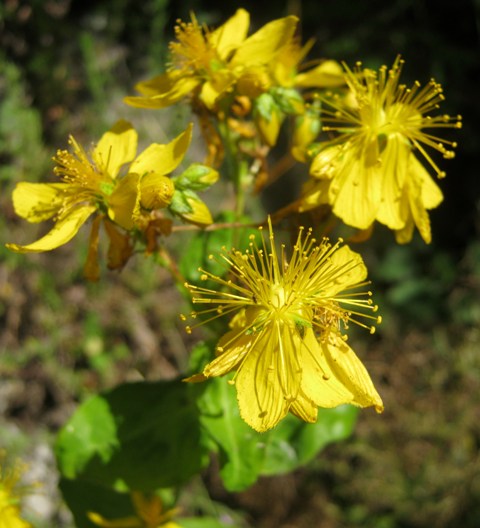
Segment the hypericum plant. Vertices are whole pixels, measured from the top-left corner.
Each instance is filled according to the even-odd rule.
[[[304,62],[313,42],[302,45],[297,35],[298,18],[290,16],[272,21],[249,36],[249,14],[241,8],[215,31],[200,24],[193,14],[190,22],[178,22],[166,72],[135,87],[141,95],[125,97],[127,104],[148,110],[188,104],[199,125],[185,124],[185,130],[168,144],[154,143],[137,155],[137,134],[132,125],[121,119],[87,152],[71,137],[71,151],[58,151],[54,172],[62,181],[54,183],[19,183],[12,194],[16,213],[31,222],[54,220],[52,231],[28,245],[8,244],[16,252],[48,251],[68,242],[90,218],[91,232],[85,273],[88,279],[99,279],[99,228],[103,224],[108,239],[107,266],[112,269],[122,268],[137,247],[149,254],[164,250],[169,234],[182,229],[178,221],[190,223],[197,232],[178,260],[171,256],[167,263],[179,286],[191,293],[188,333],[201,326],[210,326],[213,338],[196,346],[187,372],[170,381],[126,383],[84,402],[58,436],[57,457],[62,476],[61,488],[79,526],[189,527],[193,520],[180,516],[171,522],[178,491],[207,465],[212,452],[219,452],[220,473],[227,490],[241,490],[251,485],[259,476],[284,473],[309,462],[326,443],[348,437],[354,425],[357,407],[372,407],[381,413],[384,405],[364,365],[346,339],[351,323],[373,332],[382,319],[376,313],[362,256],[338,238],[329,219],[370,233],[375,220],[394,230],[397,242],[410,242],[415,225],[427,244],[432,238],[427,210],[439,205],[443,195],[417,156],[423,157],[440,178],[445,175],[425,148],[430,147],[451,159],[455,142],[432,135],[431,129],[461,127],[461,117],[431,116],[443,99],[442,88],[433,80],[424,87],[400,85],[401,59],[377,72],[357,66],[352,70],[329,59]],[[287,206],[253,223],[245,196],[263,191],[280,173],[269,168],[268,153],[309,164],[311,173],[301,192]],[[220,178],[233,187],[235,211],[210,210],[197,193],[206,190]],[[202,135],[207,147],[206,159],[173,176],[184,158],[194,132]],[[203,527],[221,526],[217,520],[205,517]],[[286,152],[279,139],[283,131],[288,139]],[[291,235],[277,245],[282,229]]]

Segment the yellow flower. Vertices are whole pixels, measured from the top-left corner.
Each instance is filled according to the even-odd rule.
[[[222,376],[233,370],[237,371],[230,383],[235,384],[241,417],[255,430],[262,432],[272,428],[290,411],[308,423],[317,420],[317,406],[329,408],[348,403],[362,407],[374,406],[379,413],[383,410],[383,404],[365,368],[346,342],[344,331],[351,322],[373,331],[380,318],[369,313],[377,310],[370,297],[371,293],[364,290],[367,271],[360,256],[339,242],[333,245],[325,238],[319,243],[313,238],[311,230],[300,229],[290,261],[286,260],[285,245],[277,255],[272,228],[269,221],[269,246],[262,235],[260,246],[252,236],[249,250],[243,253],[234,249],[221,253],[221,260],[230,267],[231,279],[223,279],[201,269],[201,279],[217,282],[219,290],[186,284],[192,295],[194,304],[207,304],[209,308],[192,314],[193,318],[205,314],[210,314],[207,322],[224,314],[233,315],[230,325],[231,329],[220,340],[216,349],[217,357],[206,366],[201,374],[194,375],[186,381],[202,381],[213,376]],[[194,327],[187,327],[188,333]]]
[[[248,91],[261,84],[262,71],[274,58],[278,50],[291,36],[296,28],[297,18],[292,16],[275,20],[265,25],[249,37],[247,37],[250,15],[245,9],[238,9],[236,13],[224,24],[213,31],[201,26],[193,15],[190,23],[180,22],[175,31],[177,41],[170,43],[171,65],[167,72],[148,81],[140,83],[135,87],[143,97],[127,97],[124,101],[133,106],[144,108],[163,108],[176,103],[191,94],[210,110],[216,110],[220,99],[233,91],[238,81],[243,87],[243,91]]]
[[[304,188],[302,211],[323,204],[331,204],[334,214],[347,224],[360,229],[367,229],[376,220],[395,231],[398,243],[409,242],[415,224],[426,243],[431,241],[430,223],[427,211],[439,205],[443,198],[441,191],[416,156],[417,150],[439,177],[445,176],[425,148],[430,146],[448,159],[453,157],[454,142],[444,140],[426,130],[436,128],[461,128],[461,116],[442,115],[433,117],[427,114],[437,108],[444,98],[441,86],[432,79],[423,89],[417,81],[410,89],[399,82],[403,63],[398,57],[390,70],[384,66],[377,72],[367,69],[362,70],[359,62],[353,72],[346,67],[345,78],[351,93],[345,98],[334,96],[324,100],[323,121],[328,124],[322,130],[337,133],[333,139],[320,144],[310,170],[312,178]]]
[[[297,36],[293,36],[282,47],[277,54],[274,61],[269,65],[272,76],[276,85],[285,87],[308,88],[322,88],[342,86],[345,82],[342,69],[339,63],[333,60],[329,60],[319,61],[312,69],[306,69],[306,65],[302,64],[304,60],[314,43],[312,38],[302,47]]]
[[[31,524],[21,518],[20,503],[22,492],[19,482],[24,467],[19,463],[15,463],[12,467],[5,466],[5,458],[6,456],[4,452],[0,452],[0,528],[32,528]]]
[[[103,528],[181,528],[178,524],[170,520],[176,515],[179,509],[174,509],[164,512],[162,502],[159,496],[153,495],[147,498],[143,493],[135,491],[131,493],[131,499],[135,509],[136,515],[113,520],[109,520],[97,513],[93,512],[88,512],[88,517],[91,522]]]
[[[73,151],[59,150],[54,160],[57,164],[53,172],[62,179],[62,183],[37,183],[19,182],[13,192],[13,202],[16,213],[30,222],[39,222],[53,218],[55,226],[44,236],[29,245],[7,244],[8,249],[18,252],[40,252],[52,250],[70,241],[89,217],[96,213],[102,217],[107,224],[113,222],[127,231],[142,225],[142,216],[151,210],[167,207],[172,200],[175,189],[171,179],[166,176],[180,164],[190,143],[191,135],[191,125],[168,145],[152,144],[136,157],[137,143],[137,133],[129,122],[121,120],[114,125],[111,130],[104,134],[89,156],[71,135],[69,141]],[[97,275],[96,250],[98,242],[99,219],[92,223],[88,269],[93,270],[86,274],[93,278]],[[117,246],[120,242],[122,254],[127,255],[128,241],[120,239],[114,227],[109,225],[107,232],[111,245]],[[119,248],[115,246],[112,250],[118,252]]]

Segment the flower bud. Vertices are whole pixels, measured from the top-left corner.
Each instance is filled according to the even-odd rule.
[[[199,190],[205,190],[217,181],[219,176],[218,172],[210,167],[205,165],[195,163],[191,165],[181,174],[177,177],[173,178],[174,187],[181,190],[189,189],[198,191]]]
[[[153,173],[149,173],[142,178],[139,184],[140,188],[140,203],[142,207],[148,210],[164,208],[168,206],[172,199],[175,189],[173,181],[169,178],[165,176]]]

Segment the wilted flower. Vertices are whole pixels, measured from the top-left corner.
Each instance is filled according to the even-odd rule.
[[[371,292],[365,291],[367,271],[360,256],[339,242],[332,245],[327,238],[318,243],[310,230],[300,229],[291,258],[287,262],[285,246],[277,254],[272,227],[269,222],[269,246],[262,235],[260,246],[253,237],[245,254],[235,249],[221,252],[220,258],[230,269],[231,279],[224,279],[201,269],[201,279],[212,281],[218,285],[218,290],[189,284],[185,285],[192,293],[194,304],[206,304],[209,308],[191,314],[194,318],[210,315],[202,324],[223,315],[231,315],[230,329],[220,340],[216,349],[217,357],[204,368],[202,373],[190,377],[186,381],[199,381],[236,371],[231,381],[236,387],[241,417],[255,430],[262,432],[272,428],[290,411],[308,423],[317,420],[317,406],[329,408],[348,403],[362,407],[374,406],[379,413],[383,410],[383,404],[364,366],[346,342],[345,330],[351,321],[373,332],[380,318],[369,313],[377,310],[371,299]],[[189,333],[193,327],[186,327]]]
[[[418,151],[440,178],[445,175],[424,147],[430,147],[438,151],[447,159],[452,158],[455,144],[430,133],[428,129],[461,128],[461,118],[442,115],[432,117],[427,113],[438,108],[444,98],[441,86],[432,79],[423,89],[417,81],[411,88],[399,83],[403,62],[398,57],[392,67],[382,66],[378,72],[362,68],[359,62],[353,72],[346,67],[345,79],[350,89],[348,97],[337,96],[322,99],[324,106],[322,117],[326,124],[322,130],[336,134],[332,139],[318,145],[310,169],[311,179],[304,188],[301,211],[323,204],[330,204],[335,215],[348,225],[365,230],[376,220],[395,231],[398,242],[405,243],[411,239],[415,224],[426,243],[431,241],[430,223],[427,211],[439,205],[443,198],[440,190],[416,156]]]

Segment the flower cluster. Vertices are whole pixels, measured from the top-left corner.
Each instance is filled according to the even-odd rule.
[[[209,308],[190,314],[195,318],[209,313],[212,318],[231,314],[230,330],[220,339],[216,348],[217,357],[204,368],[201,374],[190,377],[186,381],[198,381],[236,371],[230,383],[235,384],[241,417],[255,430],[262,432],[272,428],[289,412],[308,422],[316,422],[318,406],[329,408],[348,403],[362,407],[374,406],[379,413],[383,410],[383,404],[365,368],[347,343],[345,331],[350,323],[356,323],[372,332],[381,319],[373,313],[378,311],[371,298],[371,292],[365,289],[366,269],[360,256],[339,242],[332,244],[327,239],[317,242],[309,230],[300,229],[291,257],[287,263],[285,245],[277,253],[272,226],[269,222],[269,244],[262,235],[260,244],[253,238],[245,254],[235,249],[221,253],[220,259],[229,266],[231,277],[224,279],[201,269],[202,279],[218,283],[218,290],[186,283],[196,305],[206,304]]]
[[[276,249],[272,224],[289,213],[300,214],[320,207],[328,221],[333,216],[368,235],[377,221],[394,231],[398,243],[410,242],[415,226],[426,243],[432,240],[428,211],[442,203],[443,193],[429,174],[428,167],[440,178],[444,176],[429,148],[449,160],[457,143],[439,137],[431,130],[461,128],[461,118],[443,114],[432,116],[444,98],[441,87],[434,79],[423,87],[416,81],[410,88],[400,82],[403,61],[398,57],[391,68],[383,66],[376,72],[357,63],[353,70],[332,60],[305,61],[314,41],[302,45],[298,35],[298,19],[294,15],[276,19],[249,35],[250,14],[242,8],[216,30],[200,24],[192,13],[191,22],[178,22],[166,72],[135,86],[140,95],[125,98],[126,104],[142,109],[159,109],[186,102],[196,116],[208,148],[205,164],[193,164],[176,176],[172,176],[185,157],[192,135],[192,124],[168,144],[153,143],[137,155],[137,133],[131,124],[121,119],[87,152],[70,136],[71,151],[57,151],[55,173],[62,181],[53,183],[19,183],[12,194],[16,214],[30,222],[54,221],[52,229],[37,241],[24,245],[11,243],[6,246],[16,252],[49,251],[71,240],[88,219],[92,220],[85,275],[92,280],[99,277],[98,256],[102,224],[108,240],[107,264],[110,269],[122,269],[139,243],[148,253],[158,250],[158,237],[171,234],[174,216],[201,228],[214,222],[211,213],[197,193],[208,189],[219,177],[218,169],[234,188],[235,222],[227,226],[233,230],[245,216],[246,192],[260,191],[282,171],[268,170],[267,155],[277,145],[283,122],[291,122],[290,148],[278,157],[281,168],[296,161],[309,164],[309,178],[300,195],[268,221],[268,242],[262,231],[259,243],[254,236],[245,252],[224,249],[219,258],[229,271],[221,277],[202,269],[201,278],[214,286],[187,284],[195,304],[208,306],[190,315],[203,323],[224,315],[230,315],[230,330],[217,341],[216,357],[188,381],[200,381],[234,372],[231,382],[236,387],[241,417],[255,430],[263,432],[273,427],[290,412],[308,422],[316,421],[318,407],[334,407],[344,403],[383,410],[383,404],[364,366],[347,342],[347,328],[352,322],[373,332],[380,320],[367,285],[367,270],[360,255],[339,242],[315,239],[312,229],[301,229],[289,257],[286,246]],[[91,520],[102,526],[116,525],[94,513]]]
[[[142,96],[125,97],[125,102],[135,107],[155,109],[167,107],[187,98],[193,110],[198,114],[210,153],[209,162],[219,163],[223,157],[225,138],[219,137],[218,122],[227,122],[230,137],[233,133],[241,141],[255,145],[248,148],[243,145],[242,150],[249,150],[251,157],[264,158],[265,154],[259,154],[259,145],[269,148],[276,144],[281,124],[287,116],[302,116],[309,107],[302,98],[301,90],[305,88],[320,88],[338,86],[344,83],[340,65],[334,61],[321,61],[308,71],[301,71],[303,61],[313,42],[302,47],[295,35],[298,19],[292,15],[270,22],[248,37],[250,14],[243,9],[239,9],[226,23],[214,30],[201,26],[193,15],[190,23],[178,22],[176,29],[176,41],[170,43],[171,63],[167,72],[150,80],[137,84],[136,89]]]

